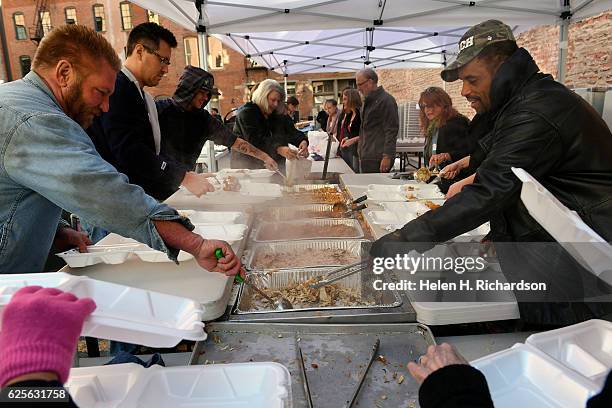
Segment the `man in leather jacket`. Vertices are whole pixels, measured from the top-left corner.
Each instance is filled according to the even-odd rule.
[[[551,242],[555,240],[530,216],[520,199],[521,181],[511,172],[513,167],[522,168],[531,174],[563,204],[578,213],[585,222],[607,241],[612,241],[612,134],[603,120],[589,104],[550,76],[539,72],[539,68],[525,49],[517,47],[510,27],[497,20],[489,20],[470,28],[460,40],[458,58],[442,71],[441,76],[446,82],[463,80],[462,94],[479,114],[489,114],[491,128],[479,141],[480,154],[470,166],[477,168],[474,183],[469,185],[439,208],[431,211],[406,224],[403,228],[381,238],[372,245],[371,256],[389,256],[401,246],[401,253],[413,249],[423,251],[473,229],[487,221],[491,222],[491,239],[495,242]],[[571,263],[571,259],[560,247],[556,253],[511,254],[526,265],[539,263],[541,275],[555,276],[564,281],[566,276],[560,276],[555,265],[545,263],[563,258]],[[572,316],[538,311],[533,316],[532,322],[551,324],[567,323],[590,317],[576,312]],[[575,266],[560,268],[568,273],[574,272]],[[528,315],[521,310],[522,319]],[[610,293],[608,286],[604,291]]]

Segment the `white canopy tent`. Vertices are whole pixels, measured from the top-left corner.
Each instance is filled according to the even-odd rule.
[[[189,29],[199,32],[201,66],[207,69],[205,35],[214,35],[233,48],[253,59],[259,64],[285,75],[306,72],[353,71],[364,66],[398,68],[443,65],[455,55],[457,40],[467,27],[484,20],[494,18],[501,19],[519,32],[535,25],[556,24],[561,25],[559,47],[559,79],[563,81],[569,21],[583,18],[612,8],[612,0],[410,0],[223,0],[219,1],[199,0],[131,0],[136,4],[160,14]]]

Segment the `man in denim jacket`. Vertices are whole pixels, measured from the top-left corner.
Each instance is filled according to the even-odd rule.
[[[54,29],[41,43],[33,60],[32,71],[23,79],[0,86],[0,273],[40,272],[56,235],[62,209],[78,214],[105,228],[147,244],[157,250],[165,251],[175,262],[179,249],[191,253],[204,269],[234,275],[242,269],[239,261],[228,244],[221,241],[205,240],[190,231],[194,226],[174,210],[146,195],[140,187],[128,183],[126,177],[101,158],[83,129],[90,125],[94,117],[108,110],[109,98],[114,89],[116,75],[120,68],[120,62],[112,47],[102,36],[85,26],[68,25]],[[221,248],[224,256],[217,262],[215,248]]]

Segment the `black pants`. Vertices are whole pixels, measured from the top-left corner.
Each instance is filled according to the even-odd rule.
[[[360,159],[359,163],[360,165],[360,173],[380,173],[380,164],[382,160],[382,158],[380,159]]]

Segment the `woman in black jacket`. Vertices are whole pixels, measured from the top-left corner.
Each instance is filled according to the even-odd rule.
[[[252,101],[247,103],[238,109],[234,126],[234,133],[239,137],[247,141],[257,148],[265,152],[280,164],[284,164],[284,159],[292,160],[297,158],[297,153],[289,149],[286,138],[274,132],[272,128],[277,109],[285,97],[284,90],[276,80],[266,79],[259,84],[252,96]],[[262,162],[232,150],[231,159],[231,168],[263,168]]]
[[[449,95],[442,89],[438,87],[430,87],[421,93],[419,101],[421,129],[426,138],[426,145],[424,150],[425,162],[431,165],[437,165],[441,168],[446,165],[461,159],[471,153],[477,143],[468,136],[469,120],[458,112],[452,105],[452,101]]]
[[[340,144],[340,155],[349,166],[357,173],[359,169],[358,151],[359,133],[361,122],[360,112],[359,110],[362,104],[360,93],[356,89],[348,88],[342,92],[343,113],[344,114],[339,122],[338,127],[337,137]]]

